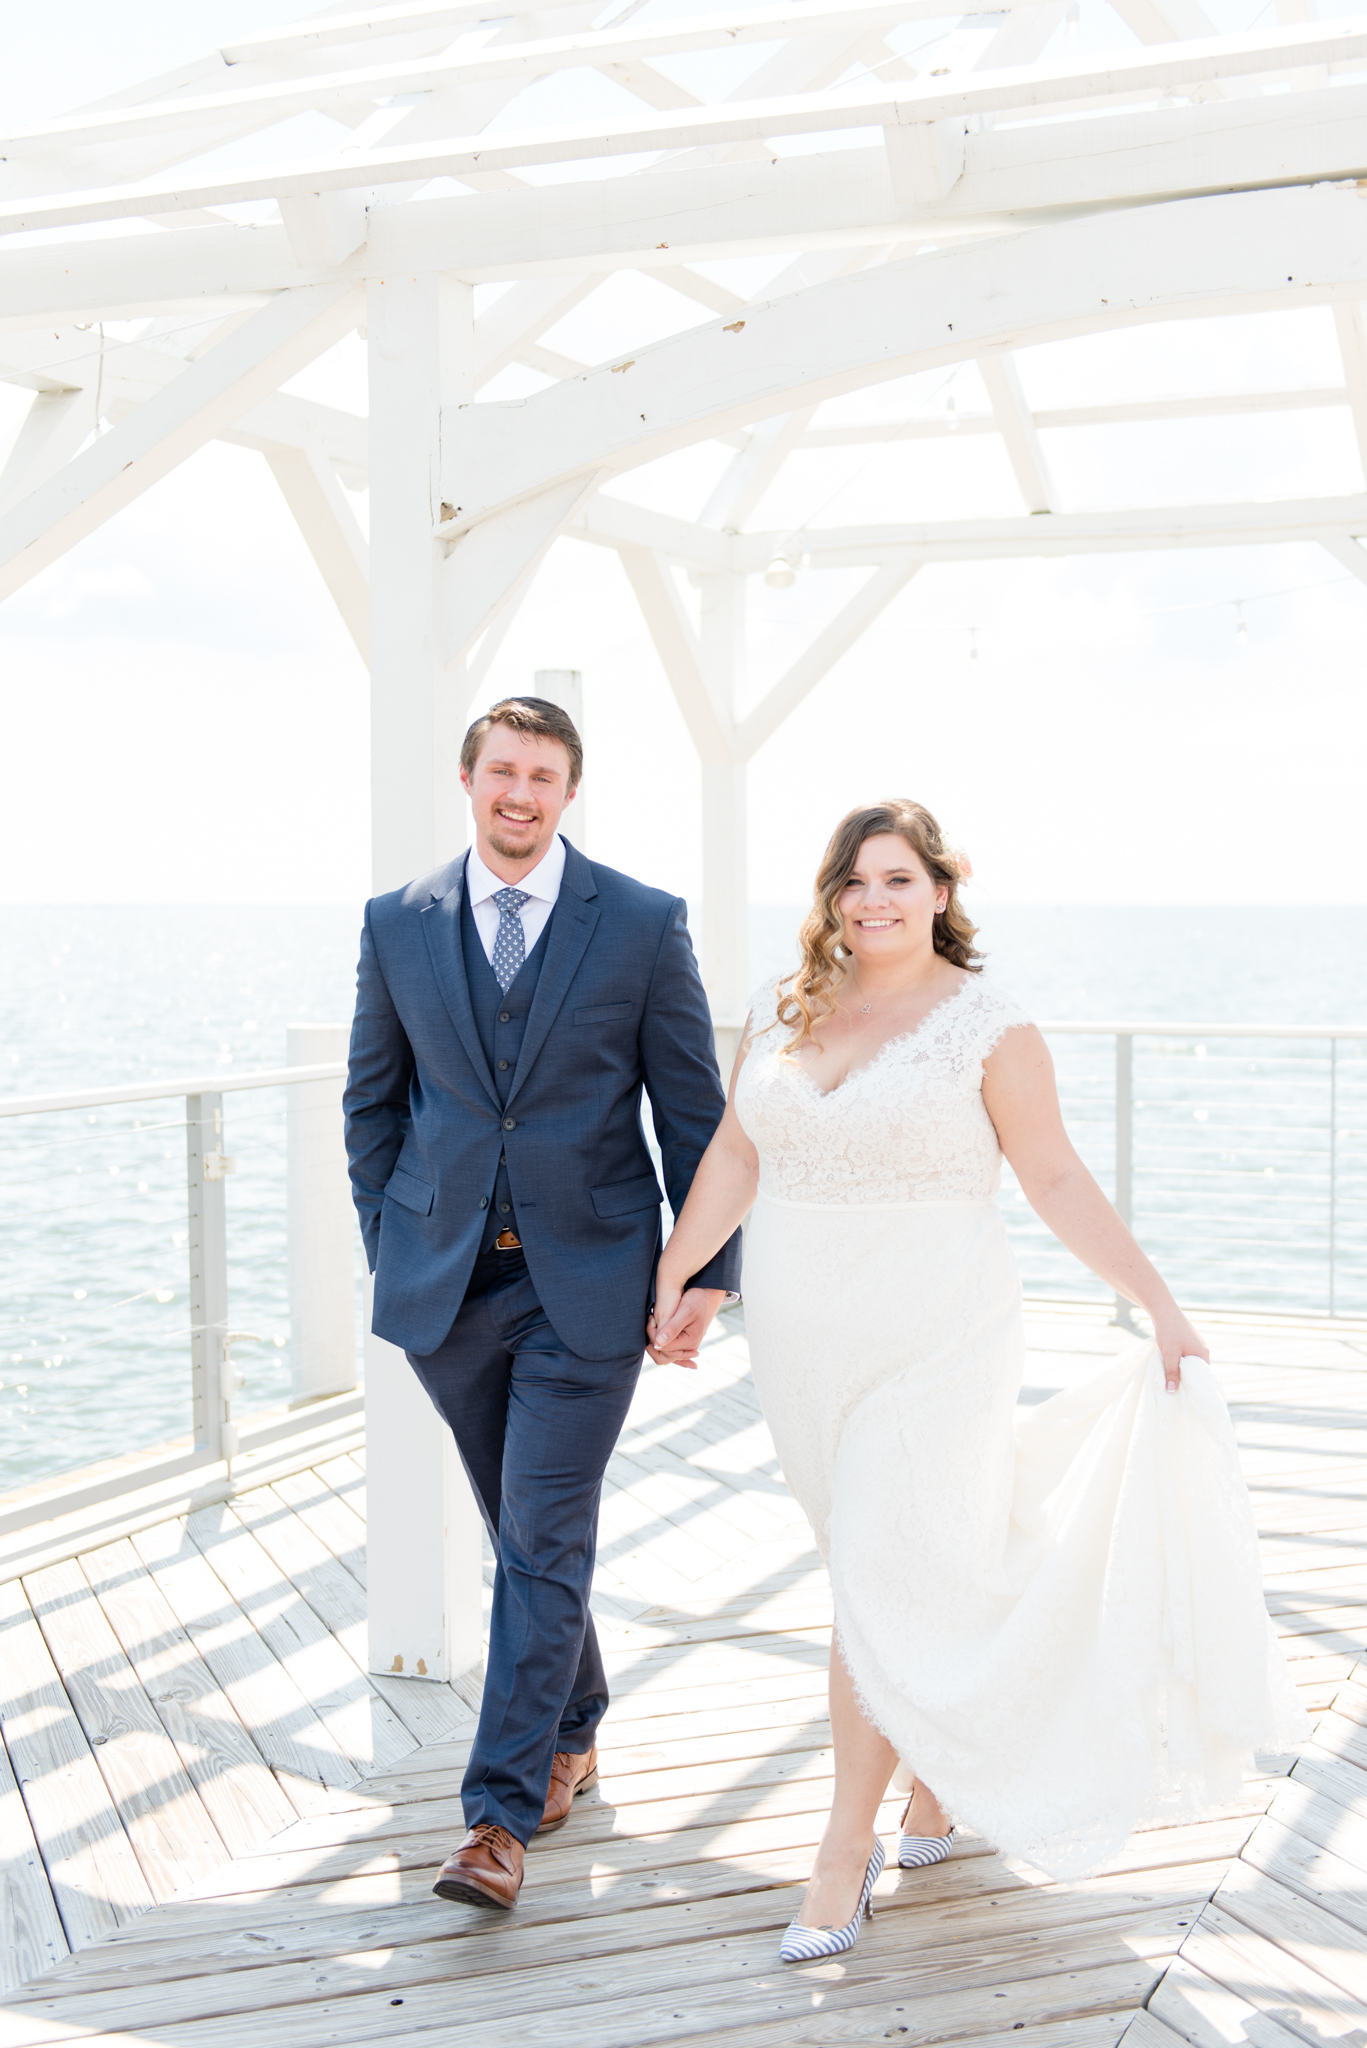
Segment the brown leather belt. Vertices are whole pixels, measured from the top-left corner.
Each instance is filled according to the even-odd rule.
[[[495,1239],[492,1248],[499,1251],[509,1251],[515,1249],[521,1249],[521,1242],[512,1229],[505,1226]]]

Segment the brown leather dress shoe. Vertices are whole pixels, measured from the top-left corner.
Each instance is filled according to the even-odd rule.
[[[555,1753],[546,1805],[537,1833],[551,1831],[563,1825],[569,1816],[574,1798],[598,1781],[598,1758],[595,1744],[587,1754]]]
[[[433,1888],[436,1895],[450,1901],[510,1910],[514,1906],[524,1877],[524,1846],[504,1828],[485,1822],[472,1827],[463,1842],[444,1863]]]

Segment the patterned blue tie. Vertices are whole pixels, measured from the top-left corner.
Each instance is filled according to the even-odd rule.
[[[494,944],[491,964],[496,978],[505,995],[522,967],[525,959],[525,933],[520,913],[523,905],[529,900],[529,894],[512,887],[506,887],[494,893],[492,900],[499,908],[500,920]]]

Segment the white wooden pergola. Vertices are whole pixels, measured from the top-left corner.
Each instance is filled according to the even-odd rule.
[[[1040,435],[1052,428],[1207,417],[1337,406],[1367,460],[1367,20],[1317,21],[1314,0],[1280,0],[1249,34],[1219,34],[1198,0],[1097,0],[1105,52],[1078,50],[1078,0],[813,0],[697,12],[674,0],[550,0],[510,16],[486,0],[382,0],[330,8],[0,141],[0,376],[35,394],[0,481],[0,597],[16,589],[213,438],[264,454],[372,676],[373,882],[384,890],[447,859],[464,840],[456,754],[472,701],[549,547],[563,534],[617,551],[701,760],[704,863],[700,952],[716,1018],[732,1022],[746,996],[746,768],[753,755],[925,564],[1028,556],[1313,540],[1367,581],[1367,496],[1088,511],[1060,503]],[[1120,327],[1329,306],[1342,350],[1343,386],[1214,393],[1032,412],[1013,352]],[[407,1373],[376,1352],[369,1374],[389,1390],[372,1426],[372,1592],[386,1632],[376,1666],[456,1673],[470,1661],[475,1594],[468,1505],[449,1466],[414,1471]],[[923,439],[999,435],[1020,493],[1014,516],[856,527],[755,528],[754,513],[782,493],[784,464],[814,448]],[[861,570],[855,593],[744,716],[745,598],[753,578],[800,571]],[[711,317],[589,366],[544,342],[557,323],[621,271],[648,272]],[[822,419],[828,401],[897,379],[974,363],[991,413],[916,412],[856,426]],[[612,491],[625,472],[708,441],[730,457],[698,518],[645,510]],[[280,387],[355,330],[368,340],[369,423]],[[537,125],[544,81],[593,71],[620,89],[617,124]],[[787,260],[755,298],[717,281],[717,258],[782,254]],[[511,363],[539,374],[543,387],[513,401],[478,396]],[[299,117],[336,125],[336,147],[301,154]],[[144,323],[112,347],[91,342],[108,322]],[[348,495],[369,483],[368,545]]]

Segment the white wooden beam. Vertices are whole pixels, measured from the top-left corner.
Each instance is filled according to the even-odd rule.
[[[494,658],[515,621],[522,602],[534,579],[541,562],[538,557],[510,589],[503,604],[498,608],[481,637],[466,658],[466,678],[472,706],[478,699],[478,694]]]
[[[509,80],[521,87],[554,72],[592,67],[616,75],[632,91],[629,75],[653,58],[840,32],[855,33],[901,21],[917,9],[905,0],[847,0],[845,5],[750,7],[727,12],[512,42],[499,41],[461,54],[399,60],[138,105],[96,116],[83,113],[43,122],[0,136],[0,150],[7,160],[65,149],[86,149],[245,114],[277,121],[307,110],[331,111],[337,103]],[[653,75],[665,109],[699,106],[696,94],[670,92],[671,80]]]
[[[778,729],[804,699],[857,642],[916,574],[920,564],[909,556],[880,567],[819,634],[751,712],[738,725],[735,745],[740,757],[748,760]]]
[[[1337,304],[1334,309],[1337,336],[1344,368],[1348,401],[1351,408],[1356,439],[1365,477],[1367,477],[1367,309],[1358,301]]]
[[[750,310],[742,320],[712,323],[610,363],[512,407],[487,404],[458,415],[442,451],[468,522],[581,469],[630,467],[724,430],[874,383],[1029,341],[1038,342],[1136,322],[1319,303],[1367,294],[1367,245],[1357,191],[1322,188],[1177,203],[1039,228],[1008,240],[875,267]]]
[[[661,114],[608,129],[599,124],[436,141],[164,184],[155,181],[7,202],[0,206],[0,232],[10,233],[271,198],[598,159],[619,155],[877,126],[886,128],[991,113],[1030,112],[1122,93],[1177,91],[1227,78],[1251,76],[1309,63],[1361,64],[1367,57],[1367,23],[1350,22],[1328,25],[1311,24],[1164,47],[1161,52],[1113,53],[1102,63],[1091,57],[1050,71],[1026,66],[952,82],[924,81],[898,89],[843,89]]]
[[[566,525],[576,538],[613,548],[632,547],[703,568],[722,570],[732,566],[732,552],[729,537],[693,522],[628,503],[601,489]]]
[[[1342,387],[1329,386],[1296,390],[1211,393],[1096,405],[1037,409],[1033,416],[1037,429],[1083,428],[1136,423],[1258,415],[1263,413],[1340,408],[1348,403],[1348,392]],[[974,436],[998,432],[996,415],[958,413],[952,423],[942,415],[850,426],[810,427],[799,444],[806,448],[893,444],[900,441]]]
[[[89,389],[36,392],[0,475],[0,513],[38,488],[64,466],[95,426],[95,397],[93,383]]]
[[[1350,496],[1258,503],[1234,503],[1055,514],[1046,519],[1031,516],[804,530],[803,547],[814,569],[847,568],[908,558],[926,562],[988,560],[1310,541],[1327,546],[1348,536],[1367,535],[1367,492]],[[737,535],[729,544],[735,569],[759,574],[786,536],[773,533]]]
[[[790,453],[801,440],[813,416],[814,408],[807,407],[759,423],[746,449],[734,457],[705,504],[699,517],[701,524],[736,531],[743,526]]]
[[[1007,14],[975,62],[973,70],[980,71],[1032,63],[1038,59],[1065,16],[1067,0],[1038,0],[1038,4],[1021,5]]]
[[[360,302],[351,286],[333,284],[281,295],[181,372],[173,382],[0,517],[0,597],[16,589],[163,476],[332,345],[355,324]]]
[[[1360,541],[1347,534],[1321,539],[1320,544],[1343,566],[1362,582],[1367,585],[1367,550]]]
[[[1143,43],[1150,45],[1167,43],[1177,39],[1207,37],[1217,33],[1216,26],[1198,0],[1110,0],[1110,4]]]
[[[369,424],[366,418],[285,392],[277,392],[243,415],[232,428],[227,429],[218,437],[225,441],[265,452],[269,447],[280,446],[310,449],[335,469],[341,481],[353,489],[365,489],[369,476]]]
[[[1002,230],[1027,224],[1033,210],[1064,218],[1072,210],[1344,177],[1362,170],[1367,88],[1344,84],[1327,93],[1298,93],[973,133],[965,140],[965,170],[943,203],[899,215],[883,149],[860,149],[675,172],[416,200],[371,213],[369,246],[342,266],[344,275],[435,267],[477,280],[575,275],[624,263],[661,270],[673,282],[680,263],[774,248],[839,249]],[[283,229],[233,225],[175,235],[155,234],[0,250],[0,333],[57,322],[247,307],[282,288],[334,279],[338,270],[301,268]]]
[[[565,482],[508,508],[464,534],[449,551],[442,573],[444,600],[442,641],[446,663],[460,663],[500,614],[518,586],[524,587],[558,534],[597,487],[598,477],[594,475]]]
[[[941,240],[1029,225],[1032,212],[1058,219],[1099,208],[1342,178],[1362,167],[1367,87],[1343,84],[1330,93],[1293,94],[990,130],[966,136],[963,172],[941,200],[905,206],[895,196],[885,151],[853,150],[627,178],[543,186],[534,194],[504,192],[420,201],[373,218],[370,263],[434,262],[476,278],[576,272],[585,265],[621,262],[647,267],[726,256],[743,250],[873,248],[903,238]]]
[[[409,0],[409,4],[334,9],[314,14],[282,26],[226,41],[216,55],[227,65],[266,64],[302,56],[310,60],[323,51],[436,31],[458,30],[501,18],[493,9],[494,0]],[[536,15],[575,4],[575,0],[537,0]]]
[[[317,448],[276,445],[266,450],[266,459],[315,562],[363,661],[368,663],[370,634],[368,568],[368,545],[332,466]]]
[[[734,761],[734,732],[729,718],[715,705],[708,685],[699,641],[684,613],[667,562],[646,546],[622,542],[618,547],[620,558],[672,691],[703,764]]]
[[[1013,358],[1007,350],[977,357],[977,366],[1027,510],[1032,513],[1050,513],[1057,509],[1055,494],[1033,415],[1029,408]]]
[[[592,273],[568,283],[562,278],[542,279],[511,287],[475,321],[475,388],[496,376],[509,362],[525,357],[527,344],[536,342],[540,336],[577,306],[602,280]]]
[[[295,258],[302,268],[330,268],[339,265],[367,239],[367,211],[363,197],[355,191],[300,192],[279,199],[280,215]]]
[[[745,764],[734,744],[736,703],[746,658],[747,581],[734,573],[704,572],[696,578],[699,594],[699,631],[696,643],[705,690],[715,718],[728,737],[731,758],[719,759],[710,753],[701,757],[702,902],[699,935],[699,965],[715,1023],[724,1026],[739,1019],[749,993],[748,778]],[[677,586],[668,578],[671,598],[677,606]],[[735,1051],[723,1043],[720,1052]]]

